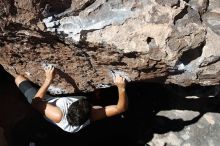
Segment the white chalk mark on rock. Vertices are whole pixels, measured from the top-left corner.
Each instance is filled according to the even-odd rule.
[[[51,85],[48,89],[48,91],[52,94],[63,94],[67,93],[65,90],[58,87],[52,86]]]

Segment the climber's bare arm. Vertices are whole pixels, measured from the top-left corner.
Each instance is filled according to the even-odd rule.
[[[52,82],[54,77],[54,67],[51,66],[51,67],[46,68],[45,71],[45,76],[46,76],[45,80],[43,84],[40,88],[36,94],[34,98],[37,98],[35,97],[43,99],[46,93],[48,88]]]
[[[32,106],[41,113],[49,119],[57,123],[62,119],[62,111],[57,107],[47,103],[48,102],[43,101],[43,99],[46,93],[48,88],[52,82],[52,81],[54,77],[54,67],[50,67],[46,69],[45,68],[45,72],[46,78],[43,84],[38,91],[35,96],[32,103]]]
[[[126,111],[128,107],[128,101],[125,88],[126,88],[126,83],[124,78],[119,76],[116,76],[115,79],[115,83],[118,88],[119,96],[118,101],[116,105],[111,105],[103,107],[101,106],[94,106],[92,107],[91,116],[91,120],[94,121],[102,119],[106,117],[109,117],[117,115],[122,113]]]

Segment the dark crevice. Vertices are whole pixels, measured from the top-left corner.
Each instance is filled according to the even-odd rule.
[[[170,68],[169,71],[169,75],[176,75],[181,74],[185,72],[184,70],[178,70],[178,68],[176,67],[174,68]]]
[[[128,58],[136,58],[140,56],[141,55],[137,52],[127,52],[129,53],[125,53],[122,55]]]
[[[191,0],[183,0],[187,3]]]
[[[115,66],[126,66],[127,64],[123,62],[111,62],[108,64]]]
[[[8,23],[10,24],[6,25],[4,29],[10,31],[15,32],[19,32],[17,31],[22,30],[27,29],[23,27],[21,23]]]
[[[206,6],[207,6],[204,13],[207,12],[210,2],[210,0],[207,0]]]
[[[95,2],[97,0],[88,0],[82,7],[82,8],[78,10],[79,12],[84,10]]]
[[[154,38],[149,37],[148,36],[147,41],[148,44],[152,42],[153,40],[154,42]]]
[[[42,11],[41,14],[44,18],[47,17],[55,15],[63,12],[67,9],[71,7],[72,1],[70,0],[64,0],[66,1],[58,0],[51,0],[47,1],[41,1],[40,0],[40,4],[39,4]],[[39,2],[35,2],[35,3],[39,3]]]
[[[2,47],[6,44],[3,43],[3,41],[1,37],[1,34],[0,36],[0,47]]]
[[[10,0],[9,2],[10,8],[9,6],[9,11],[11,14],[12,15],[16,15],[17,13],[17,9],[14,3],[16,2],[14,0]]]
[[[179,62],[183,63],[185,65],[189,64],[190,62],[196,59],[201,56],[203,51],[203,49],[204,45],[205,47],[206,41],[202,42],[197,48],[186,50],[188,51],[183,52],[183,53],[181,57],[179,60]]]
[[[188,6],[184,6],[186,7],[178,14],[174,17],[174,26],[178,20],[183,18],[188,12],[187,8],[188,10]]]
[[[140,72],[148,73],[157,71],[158,69],[157,67],[156,69],[156,64],[153,66],[148,68],[144,68],[138,69],[136,69]]]

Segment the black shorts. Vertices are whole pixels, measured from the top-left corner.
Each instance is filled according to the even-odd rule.
[[[36,94],[39,89],[40,88],[35,87],[31,81],[27,80],[24,81],[23,81],[19,84],[19,88],[22,93],[23,93],[27,100],[31,105],[32,101],[32,100]],[[48,98],[49,98],[52,96],[46,95],[44,95]]]

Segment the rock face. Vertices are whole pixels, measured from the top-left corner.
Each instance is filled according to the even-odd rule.
[[[113,84],[112,79],[112,73],[118,73],[125,77],[130,81],[151,81],[165,83],[172,83],[184,86],[188,86],[192,84],[211,85],[215,85],[219,83],[220,50],[219,46],[219,15],[220,3],[216,0],[170,0],[131,0],[127,1],[117,0],[92,0],[44,1],[34,1],[22,0],[10,1],[2,0],[0,4],[2,8],[0,12],[0,62],[8,72],[12,74],[19,73],[24,74],[35,83],[41,85],[44,79],[44,74],[43,67],[49,64],[56,66],[58,75],[50,88],[55,93],[71,93],[79,91],[91,91],[97,88],[110,86]]]

